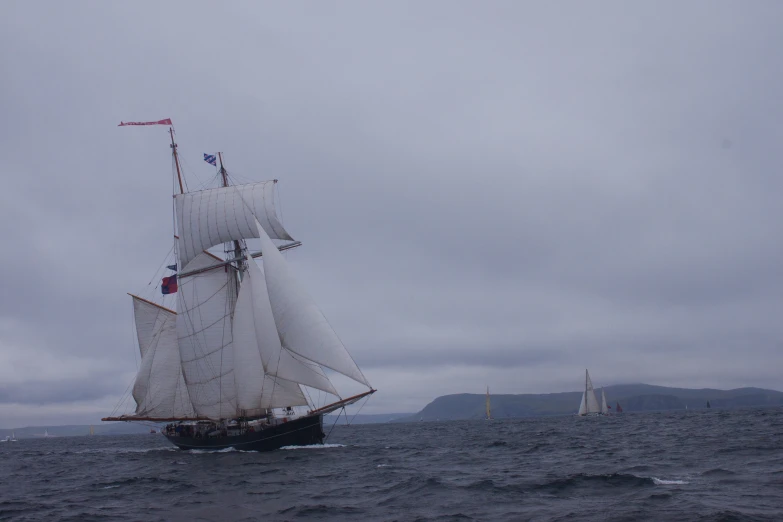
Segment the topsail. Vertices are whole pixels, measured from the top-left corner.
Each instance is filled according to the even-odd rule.
[[[274,200],[274,180],[250,184],[216,188],[175,195],[178,230],[179,237],[177,247],[179,265],[183,271],[193,268],[187,265],[203,251],[220,244],[232,241],[259,237],[256,221],[260,223],[267,235],[273,239],[293,240],[277,218]]]

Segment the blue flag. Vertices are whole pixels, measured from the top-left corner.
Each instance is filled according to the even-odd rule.
[[[215,155],[211,155],[204,153],[204,161],[214,166],[216,166],[216,157]]]
[[[177,265],[175,264],[171,265],[169,265],[166,267],[170,270],[175,271],[177,270]]]

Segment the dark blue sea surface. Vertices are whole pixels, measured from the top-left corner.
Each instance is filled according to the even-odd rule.
[[[131,520],[135,521],[266,520],[689,520],[783,520],[783,409],[757,410],[630,414],[601,418],[564,417],[508,420],[336,426],[325,447],[280,450],[268,453],[180,451],[159,435],[107,436],[24,439],[14,443],[0,443],[0,520]]]

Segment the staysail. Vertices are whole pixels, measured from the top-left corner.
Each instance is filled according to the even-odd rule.
[[[263,257],[265,281],[273,315],[282,346],[293,353],[315,363],[331,369],[371,388],[369,383],[353,360],[343,344],[313,300],[293,276],[287,263],[260,224],[256,223],[260,238]]]
[[[258,264],[248,256],[247,261],[247,269],[243,281],[243,287],[249,283],[252,288],[251,305],[253,309],[254,323],[258,348],[265,373],[271,376],[301,384],[339,396],[338,392],[324,373],[321,367],[298,356],[283,348],[274,318],[268,293],[264,274]]]

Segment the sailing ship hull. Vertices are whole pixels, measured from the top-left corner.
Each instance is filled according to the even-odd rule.
[[[322,415],[310,415],[279,424],[259,431],[232,436],[201,438],[165,435],[167,439],[181,449],[186,450],[198,449],[217,450],[231,448],[246,451],[270,451],[289,446],[305,446],[323,443],[324,436]]]

